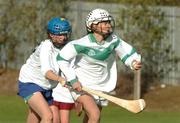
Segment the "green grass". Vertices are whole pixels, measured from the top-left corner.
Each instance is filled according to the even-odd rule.
[[[27,108],[25,104],[21,98],[17,96],[0,96],[0,123],[25,123],[26,116],[27,112]]]
[[[180,121],[180,112],[150,112],[146,111],[146,110],[138,114],[134,114],[127,111],[119,107],[113,105],[103,108],[101,119],[101,123],[179,123]],[[26,105],[20,97],[16,96],[0,96],[0,123],[25,123],[26,119],[27,111],[27,107]],[[82,117],[76,117],[74,112],[72,112],[71,123],[81,123]]]

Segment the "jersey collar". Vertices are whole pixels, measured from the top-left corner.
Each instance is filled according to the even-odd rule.
[[[90,41],[94,43],[98,43],[98,42],[94,36],[93,33],[90,33],[89,36]]]

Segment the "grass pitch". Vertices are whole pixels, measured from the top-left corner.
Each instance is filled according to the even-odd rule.
[[[110,106],[103,108],[102,114],[101,117],[101,123],[171,123],[171,122],[175,123],[179,123],[180,121],[180,112],[162,112],[164,111],[158,112],[150,112],[146,110],[138,114],[134,114],[123,109],[122,108],[115,105],[110,105]],[[27,106],[21,98],[17,96],[0,96],[0,123],[24,123],[26,122],[27,110]],[[80,117],[75,116],[75,114],[73,110],[72,112],[71,119],[71,123],[81,123],[82,119],[82,116]]]

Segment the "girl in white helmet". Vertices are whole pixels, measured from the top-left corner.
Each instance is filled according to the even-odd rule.
[[[114,19],[106,10],[102,9],[95,9],[89,13],[86,19],[86,25],[88,34],[80,39],[69,42],[60,52],[60,53],[57,57],[58,63],[60,68],[67,78],[67,84],[70,84],[75,91],[71,91],[73,96],[75,100],[82,104],[83,108],[85,112],[84,121],[83,123],[100,123],[100,114],[102,107],[107,105],[107,100],[103,99],[99,97],[90,95],[82,91],[82,86],[92,89],[105,92],[109,92],[113,91],[116,85],[117,79],[117,71],[115,57],[118,56],[125,65],[129,66],[132,70],[137,70],[141,68],[141,58],[140,56],[133,47],[124,41],[119,37],[113,33],[114,29]],[[75,63],[74,61],[73,70],[70,66],[70,61],[75,58]]]
[[[18,93],[25,101],[28,104],[29,108],[29,113],[27,119],[27,123],[59,123],[59,110],[65,110],[62,108],[60,109],[53,103],[52,90],[54,88],[57,86],[58,82],[64,82],[65,80],[64,78],[60,76],[59,72],[59,68],[56,59],[56,57],[61,48],[67,43],[69,36],[71,32],[71,26],[69,22],[69,21],[64,18],[60,18],[59,17],[51,19],[48,23],[47,26],[48,39],[44,40],[40,44],[31,55],[27,60],[26,62],[21,68],[19,76],[19,83],[18,81],[19,88]],[[69,107],[67,113],[72,108],[74,104],[74,100],[71,97],[70,93],[66,93],[70,95],[68,102],[68,104],[65,103],[66,106]],[[60,114],[64,117],[69,118],[69,113],[68,115],[65,111],[65,114]],[[61,123],[64,123],[70,119],[62,119]],[[62,95],[63,94],[66,89],[61,88],[60,87]],[[66,101],[68,100],[63,100]]]

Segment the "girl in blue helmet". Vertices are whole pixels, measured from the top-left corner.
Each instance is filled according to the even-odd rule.
[[[59,72],[59,68],[56,59],[56,57],[61,48],[66,44],[71,32],[71,26],[69,22],[69,21],[64,18],[54,18],[48,22],[47,29],[48,39],[45,40],[41,42],[39,46],[36,47],[34,51],[27,60],[25,64],[23,64],[20,70],[19,76],[18,81],[19,79],[18,86],[18,95],[22,97],[28,105],[29,107],[29,113],[27,119],[27,123],[52,123],[59,122],[59,117],[58,115],[54,113],[56,108],[53,104],[52,89],[56,87],[59,82],[62,82],[66,80],[64,78],[60,76]],[[66,106],[72,107],[72,105],[74,105],[73,99],[69,98],[69,99],[70,104]]]
[[[141,57],[132,46],[124,41],[118,36],[114,32],[114,20],[112,16],[106,10],[98,8],[91,11],[88,15],[86,19],[86,25],[88,34],[82,38],[69,42],[66,46],[62,48],[57,58],[59,66],[65,75],[68,82],[72,87],[76,91],[72,90],[71,92],[75,100],[82,104],[83,108],[85,112],[83,123],[100,123],[100,114],[103,106],[106,106],[108,103],[108,101],[100,97],[93,95],[88,94],[82,91],[82,86],[88,87],[88,88],[109,93],[115,89],[117,78],[116,57],[118,57],[122,62],[133,70],[137,70],[141,68]],[[69,69],[69,64],[72,58],[76,60],[73,65],[73,69]]]

